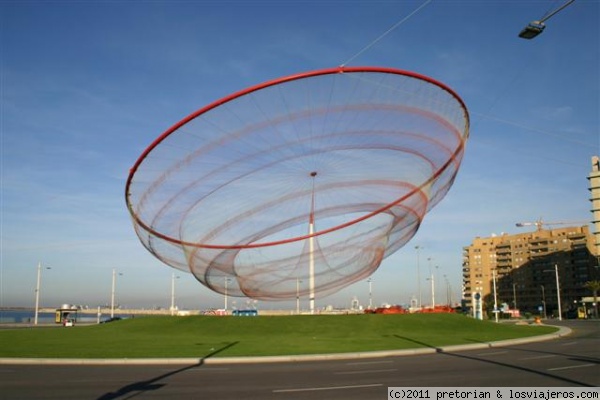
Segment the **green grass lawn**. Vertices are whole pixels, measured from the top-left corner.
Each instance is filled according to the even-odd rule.
[[[87,358],[152,358],[257,356],[355,352],[420,348],[484,342],[540,335],[557,331],[552,327],[505,324],[477,320],[460,315],[446,314],[413,314],[409,315],[371,315],[226,317],[204,316],[172,317],[143,317],[87,326],[17,329],[0,330],[0,357]]]

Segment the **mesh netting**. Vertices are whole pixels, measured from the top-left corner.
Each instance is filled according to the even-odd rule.
[[[283,78],[247,89],[205,107],[169,129],[144,152],[132,169],[127,183],[126,198],[137,234],[145,247],[166,264],[190,272],[203,284],[217,292],[266,300],[288,299],[308,295],[328,295],[373,273],[384,259],[407,243],[416,232],[426,212],[442,199],[449,189],[459,168],[468,134],[468,114],[463,102],[452,90],[430,78],[399,70],[366,67],[346,68],[339,67]]]

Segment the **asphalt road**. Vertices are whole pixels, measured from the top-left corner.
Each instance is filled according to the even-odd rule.
[[[573,329],[573,334],[559,339],[522,345],[453,352],[438,352],[433,354],[350,360],[284,363],[232,364],[222,365],[203,363],[192,365],[113,365],[101,366],[79,365],[0,365],[0,399],[243,399],[333,399],[387,399],[388,386],[417,387],[535,387],[600,386],[600,321],[563,321],[562,324]]]

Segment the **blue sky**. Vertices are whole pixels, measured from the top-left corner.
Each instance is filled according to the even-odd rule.
[[[417,1],[306,1],[0,1],[0,37],[1,227],[0,306],[33,306],[38,261],[44,266],[40,304],[51,307],[66,303],[94,306],[110,303],[112,268],[118,269],[117,302],[130,307],[169,307],[172,270],[149,254],[136,238],[125,204],[124,189],[128,171],[140,154],[163,131],[192,112],[220,98],[254,84],[290,74],[346,64],[392,67],[427,75],[452,87],[464,100],[471,114],[471,135],[457,180],[445,199],[428,214],[413,241],[383,262],[372,278],[373,303],[407,303],[417,292],[417,245],[421,246],[419,260],[423,303],[430,297],[429,266],[434,270],[438,284],[447,278],[456,300],[460,294],[462,249],[476,236],[524,232],[514,224],[521,221],[573,222],[579,225],[591,219],[587,181],[592,155],[600,154],[600,1],[578,0],[549,20],[543,34],[531,41],[516,37],[524,26],[564,3],[560,1],[432,1],[352,60],[353,56],[426,2]],[[189,274],[177,272],[176,303],[181,308],[222,307],[224,297],[210,292]],[[353,296],[368,304],[368,284],[365,280],[317,302],[317,306],[348,306]],[[259,308],[295,307],[295,303],[258,303]],[[446,299],[445,283],[438,285],[436,297]],[[237,299],[236,305],[243,308],[247,299]]]

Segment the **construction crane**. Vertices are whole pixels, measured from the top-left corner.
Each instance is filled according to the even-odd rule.
[[[561,225],[571,225],[586,224],[589,222],[587,221],[579,221],[557,222],[547,222],[543,221],[541,218],[534,222],[520,222],[516,223],[516,227],[536,226],[538,232],[539,231],[543,230],[544,225],[545,226],[550,227],[548,226]]]

